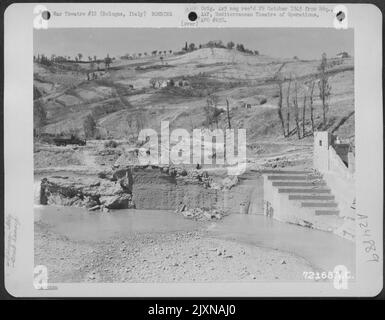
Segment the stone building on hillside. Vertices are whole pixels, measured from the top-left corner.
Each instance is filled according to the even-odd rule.
[[[338,59],[339,58],[344,59],[344,58],[348,58],[350,57],[348,53],[346,52],[341,52],[336,55]]]

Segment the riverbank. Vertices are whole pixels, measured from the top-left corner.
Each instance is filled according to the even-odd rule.
[[[71,236],[54,228],[50,224],[40,220],[35,220],[35,265],[47,265],[49,282],[204,282],[243,281],[294,281],[303,280],[303,272],[314,270],[309,262],[304,259],[293,254],[273,249],[264,248],[242,242],[223,239],[217,237],[207,230],[207,223],[195,223],[188,227],[184,226],[178,230],[161,230],[157,232],[140,232],[133,230],[124,233],[117,232],[97,238]]]

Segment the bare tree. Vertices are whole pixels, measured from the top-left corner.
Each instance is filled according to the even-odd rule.
[[[288,84],[287,93],[287,98],[286,96],[287,102],[287,115],[286,119],[287,123],[286,122],[287,130],[286,128],[287,136],[291,135],[290,134],[290,93],[291,81],[291,76],[290,76]]]
[[[94,137],[96,133],[96,129],[97,125],[95,120],[93,116],[90,114],[88,114],[84,120],[83,123],[83,127],[84,133],[86,138],[92,138]]]
[[[212,109],[212,113],[213,121],[215,122],[217,129],[218,127],[218,123],[220,115],[223,111],[223,110],[218,108],[217,106],[219,102],[219,97],[215,95],[213,95],[210,97],[213,110]]]
[[[219,100],[218,96],[212,95],[210,95],[207,99],[207,105],[205,106],[206,122],[207,127],[211,127],[209,126],[214,122],[215,122],[217,129],[218,127],[218,122],[220,114],[224,111],[221,109],[217,108],[217,105]]]
[[[126,115],[126,120],[127,126],[123,126],[126,128],[124,130],[124,134],[129,137],[130,135],[133,136],[133,117],[131,113],[130,115]]]
[[[321,100],[322,104],[323,122],[323,127],[326,128],[326,115],[328,111],[329,105],[329,99],[331,92],[331,87],[329,83],[328,78],[326,71],[327,67],[327,58],[325,53],[323,53],[321,63],[319,67],[318,68],[320,72],[320,79],[318,83],[319,89],[319,96]]]
[[[278,115],[281,123],[283,136],[286,137],[285,126],[285,125],[282,112],[283,92],[282,94],[282,83],[280,80],[278,83],[279,92],[278,109]]]
[[[153,79],[149,79],[151,80],[149,81],[151,86],[153,87],[151,88],[155,88],[157,82],[155,78],[151,78]]]
[[[315,129],[314,122],[314,117],[313,112],[314,114],[313,105],[313,94],[315,85],[315,81],[312,81],[311,83],[310,96],[309,94],[310,106],[310,115],[312,131],[314,134]]]
[[[40,133],[41,129],[46,123],[47,117],[47,113],[43,104],[41,100],[35,100],[33,103],[33,114],[34,130],[34,134],[37,135]]]
[[[302,137],[305,137],[305,122],[306,108],[307,92],[307,87],[305,87],[304,95],[303,100],[302,118]]]
[[[297,81],[295,81],[294,90],[293,104],[294,110],[294,117],[296,125],[297,135],[299,140],[301,138],[300,131],[299,122],[299,118],[298,101],[298,90]]]
[[[195,128],[195,127],[192,116],[188,117],[190,118],[190,122],[191,130],[192,132]]]
[[[212,119],[211,115],[210,104],[209,99],[206,100],[207,103],[205,107],[204,108],[206,120],[205,121],[205,125],[208,127],[206,128],[210,128],[211,123]]]
[[[227,109],[226,107],[227,112],[227,116],[228,124],[229,129],[231,129],[231,120],[230,113],[229,102],[227,98],[226,101],[226,105]]]
[[[108,69],[110,68],[110,64],[112,63],[112,59],[108,56],[110,55],[108,53],[107,56],[104,60],[105,68]]]
[[[278,86],[278,98],[279,96],[278,103],[278,111],[277,109],[279,119],[281,123],[283,136],[286,137],[289,133],[289,131],[285,132],[285,125],[282,111],[283,107],[283,82],[284,78],[281,72],[286,63],[285,61],[279,68],[277,72],[275,73],[274,78],[277,82]],[[290,88],[288,88],[289,92]]]
[[[137,132],[137,135],[139,135],[141,130],[144,128],[145,128],[146,122],[147,122],[146,115],[144,112],[138,112],[135,116],[135,124]]]

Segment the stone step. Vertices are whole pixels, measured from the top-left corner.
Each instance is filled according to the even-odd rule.
[[[307,188],[309,189],[303,188],[279,188],[278,191],[280,193],[298,193],[313,194],[317,195],[318,194],[327,194],[331,193],[331,190],[329,189],[324,189],[318,188],[320,189]]]
[[[293,186],[293,187],[297,186],[306,187],[325,186],[326,184],[325,182],[321,181],[320,182],[316,181],[312,182],[302,181],[276,181],[271,183],[274,186],[286,186],[290,187]]]
[[[335,199],[334,195],[300,195],[294,194],[296,195],[289,195],[289,200],[333,200]]]
[[[330,215],[332,216],[339,215],[339,210],[328,210],[324,209],[326,210],[315,210],[315,215]]]
[[[287,180],[291,181],[292,180],[297,180],[304,181],[313,180],[311,179],[315,177],[313,177],[308,175],[299,176],[291,175],[268,175],[267,178],[267,180]]]
[[[328,208],[334,208],[338,207],[338,204],[334,202],[302,202],[301,205],[303,207],[311,207]]]

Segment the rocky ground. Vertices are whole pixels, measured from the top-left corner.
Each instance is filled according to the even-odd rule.
[[[227,281],[276,281],[303,280],[303,270],[313,270],[307,261],[291,254],[241,243],[214,238],[205,231],[201,230],[188,232],[154,233],[140,233],[112,238],[102,241],[74,241],[58,234],[52,233],[48,226],[40,222],[35,222],[35,265],[47,265],[49,282],[194,282]]]

